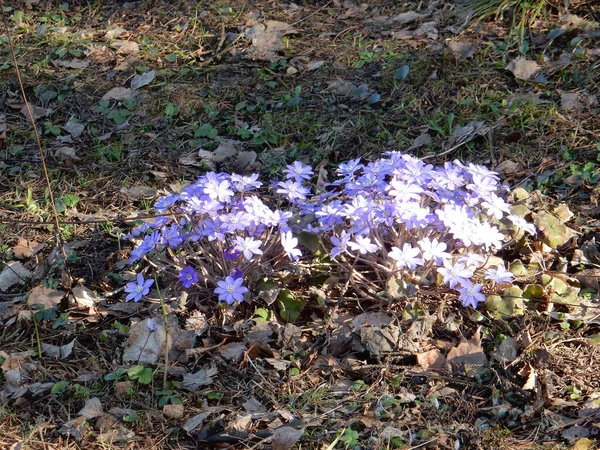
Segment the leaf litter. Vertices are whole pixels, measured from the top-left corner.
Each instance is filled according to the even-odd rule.
[[[597,386],[597,379],[589,368],[577,366],[578,359],[592,357],[593,331],[598,322],[599,313],[596,296],[576,304],[558,303],[561,289],[597,288],[597,274],[589,266],[596,263],[592,252],[587,251],[576,259],[574,248],[585,231],[577,217],[567,218],[554,209],[540,207],[539,203],[548,205],[552,202],[547,197],[537,204],[529,198],[523,203],[528,209],[514,212],[540,225],[540,241],[536,241],[533,249],[521,248],[517,256],[527,277],[543,270],[554,271],[553,263],[565,254],[572,265],[568,272],[576,281],[564,278],[562,285],[555,279],[527,292],[538,292],[540,297],[526,297],[521,293],[508,292],[501,298],[504,302],[518,293],[519,308],[515,307],[516,301],[511,301],[510,309],[505,308],[499,320],[490,315],[483,319],[457,309],[451,302],[443,312],[436,310],[440,297],[432,301],[421,294],[413,298],[397,284],[388,294],[394,294],[394,300],[381,306],[358,299],[361,308],[368,308],[366,313],[352,306],[357,304],[357,299],[339,299],[326,288],[317,297],[326,307],[307,300],[306,310],[295,325],[280,323],[277,317],[257,322],[247,320],[241,310],[234,311],[223,321],[217,321],[211,310],[204,308],[200,314],[181,315],[180,299],[167,295],[166,304],[169,314],[169,330],[173,333],[168,342],[157,303],[145,304],[123,304],[118,289],[123,283],[114,281],[123,275],[117,263],[128,255],[118,245],[107,242],[110,233],[119,234],[119,229],[106,227],[102,241],[69,248],[67,253],[77,262],[72,263],[79,283],[68,292],[56,287],[52,274],[62,259],[59,251],[42,261],[47,255],[43,246],[34,252],[35,245],[25,244],[17,253],[26,275],[2,289],[7,298],[2,297],[2,303],[10,304],[11,311],[23,310],[26,305],[22,299],[34,285],[30,298],[42,335],[43,352],[41,356],[19,351],[14,343],[4,347],[2,370],[6,381],[1,398],[15,402],[19,398],[19,408],[39,395],[53,399],[48,408],[57,431],[45,435],[54,441],[60,432],[84,442],[105,438],[110,442],[141,439],[136,433],[139,429],[128,419],[146,410],[159,423],[181,428],[191,436],[191,442],[204,439],[233,439],[253,446],[265,438],[264,444],[289,448],[294,445],[314,445],[311,429],[295,422],[299,416],[310,421],[315,414],[336,420],[323,427],[338,434],[320,434],[318,426],[315,436],[329,446],[339,433],[340,439],[354,436],[349,431],[356,431],[358,438],[387,445],[394,440],[409,441],[413,446],[428,442],[395,425],[399,419],[418,430],[424,417],[435,418],[430,425],[437,445],[455,448],[459,444],[467,445],[463,434],[470,432],[474,441],[479,432],[468,424],[475,415],[483,424],[494,423],[515,425],[507,417],[523,417],[514,429],[515,436],[525,439],[528,426],[543,430],[546,436],[561,438],[587,448],[586,434],[594,429],[592,420],[561,429],[543,428],[545,419],[542,412],[533,407],[537,398],[549,402],[544,396],[548,387],[545,380],[555,373],[562,374],[553,395],[555,401],[547,404],[557,421],[560,415],[570,420],[589,417],[586,412],[594,410],[593,392],[586,385]],[[411,46],[436,59],[444,52],[450,51],[457,61],[473,60],[473,51],[483,47],[470,35],[468,45],[455,45],[457,35],[442,24],[443,13],[434,6],[413,11],[349,2],[334,2],[332,9],[317,9],[304,4],[286,6],[293,18],[284,20],[280,14],[273,17],[286,22],[269,22],[267,14],[258,20],[252,14],[242,15],[239,21],[226,24],[226,34],[245,32],[245,38],[218,46],[220,28],[210,21],[217,14],[209,11],[205,15],[210,36],[204,43],[194,42],[196,49],[202,45],[232,66],[230,72],[243,73],[250,61],[255,65],[251,69],[267,69],[248,88],[240,76],[234,80],[253,94],[244,99],[252,107],[254,90],[269,101],[269,92],[259,85],[272,81],[303,84],[302,99],[309,98],[307,84],[297,77],[325,77],[309,79],[318,95],[324,97],[312,106],[327,117],[327,101],[341,102],[340,109],[350,116],[349,121],[335,124],[336,133],[319,133],[320,139],[314,144],[329,157],[328,166],[334,166],[341,161],[334,155],[338,148],[330,139],[344,139],[358,129],[367,136],[356,117],[352,116],[352,109],[375,114],[366,101],[376,92],[384,103],[393,104],[412,94],[427,100],[423,92],[414,89],[413,76],[419,85],[426,85],[433,71],[420,71],[411,58]],[[61,69],[50,68],[55,74],[68,73],[72,69],[77,88],[88,72],[94,72],[100,62],[108,68],[94,83],[95,96],[86,99],[93,103],[100,100],[105,92],[112,108],[122,108],[121,103],[134,99],[142,104],[135,112],[144,112],[150,89],[142,89],[152,83],[152,95],[159,93],[162,84],[174,86],[174,92],[181,88],[160,68],[150,63],[155,60],[146,58],[136,25],[132,22],[122,25],[102,26],[98,34],[108,41],[120,39],[104,50],[88,54],[89,66],[77,68],[79,64],[88,64],[79,55],[56,60]],[[187,381],[186,386],[197,388],[186,392],[173,387],[174,394],[187,400],[184,408],[175,403],[158,408],[154,394],[158,390],[148,388],[128,379],[126,375],[113,385],[108,382],[102,387],[116,396],[101,397],[106,405],[99,404],[95,391],[82,409],[83,402],[64,394],[51,393],[42,368],[38,361],[44,362],[54,380],[66,379],[56,368],[56,358],[63,358],[59,363],[77,373],[83,368],[103,378],[108,373],[139,364],[146,365],[158,374],[154,381],[159,385],[164,355],[169,350],[169,379],[175,384]],[[108,152],[120,142],[126,142],[120,156],[109,156],[116,159],[116,165],[132,165],[135,148],[124,138],[121,130],[111,126],[103,128],[102,117],[64,111],[50,103],[43,102],[33,108],[36,118],[51,121],[62,129],[59,143],[72,145],[68,151],[53,150],[53,154],[68,158],[80,166],[77,170],[97,170],[96,162],[88,163],[92,147],[96,153]],[[255,151],[250,163],[239,164],[239,173],[257,163],[271,171],[272,160],[284,153],[298,149],[287,141],[281,150],[260,148],[234,136],[232,144],[221,138],[224,133],[220,128],[218,141],[197,143],[181,142],[174,143],[178,148],[175,159],[182,153],[193,152],[192,176],[212,158],[218,171],[245,151]],[[472,119],[482,117],[478,112],[461,121],[459,126],[438,137],[433,130],[405,127],[401,129],[407,140],[400,143],[390,140],[389,146],[405,148],[412,144],[415,151],[430,150],[442,142],[447,150],[458,143],[468,143],[483,154],[481,137],[496,136],[496,127],[504,127],[501,116],[498,123],[487,120],[480,125]],[[374,50],[375,56],[365,54],[361,56],[375,58],[375,64],[367,63],[365,71],[352,73],[344,69],[352,57],[331,50],[345,41],[365,38],[364,30],[385,39],[372,42],[367,51]],[[116,195],[119,205],[131,206],[133,202],[143,202],[155,194],[154,178],[144,179],[147,172],[140,170],[139,178],[131,174],[132,183],[127,186],[148,186],[147,195]],[[562,107],[565,111],[577,116],[593,105],[587,103],[585,96],[567,98],[571,103],[564,103],[560,90],[557,95],[537,97],[544,102]],[[531,82],[542,69],[532,64],[532,54],[513,61],[509,68],[515,78]],[[160,171],[165,184],[174,182],[186,171],[178,172],[164,162],[162,150],[143,160],[146,165]],[[296,60],[293,64],[300,72],[285,79],[278,76],[278,69],[269,65],[285,58],[303,57],[305,52],[310,58]],[[94,187],[85,187],[86,207],[92,207],[96,201],[114,217],[123,212],[97,195]],[[11,330],[17,329],[29,336],[34,336],[31,317],[11,313]],[[176,115],[169,120],[162,117],[154,122],[160,139],[174,124],[176,132],[186,134],[185,125],[178,127],[178,119]],[[516,163],[505,168],[507,178],[514,177],[521,170],[535,172],[530,164],[510,154]],[[87,411],[72,421],[53,405],[60,402],[68,403],[71,411]],[[379,89],[379,80],[388,76],[403,97],[395,97],[393,93]],[[190,30],[184,19],[167,32],[178,33],[178,38],[185,42],[185,36]],[[383,53],[377,53],[382,42],[387,45],[392,39],[403,40],[395,43],[389,63]],[[285,381],[288,390],[296,394],[291,405],[276,396]],[[207,92],[213,89],[218,93],[203,97],[203,93],[185,94],[190,99],[196,95],[213,108],[212,97],[218,98],[220,92],[215,83]],[[81,385],[75,389],[94,389],[92,378],[68,379]],[[477,399],[493,399],[494,390],[511,393],[499,399],[500,406]],[[454,418],[444,414],[449,409],[461,422],[465,433],[456,431]],[[574,64],[573,58],[560,56],[557,60],[562,68]],[[46,33],[69,33],[69,27],[47,27]],[[146,317],[152,317],[157,331],[144,331]],[[240,54],[246,60],[238,64],[227,55],[236,55],[236,49],[244,48]],[[212,351],[194,353],[193,357],[186,357],[186,349],[206,349],[215,347]],[[584,177],[579,175],[580,183],[576,185],[575,194],[585,192]],[[408,60],[395,61],[392,54],[407,51]],[[365,146],[363,155],[373,150],[369,141],[361,138],[360,145]],[[188,305],[203,308],[201,299],[188,298]],[[110,178],[99,182],[104,187],[112,183],[119,189],[123,186]],[[547,348],[548,358],[532,357],[542,348]],[[145,126],[157,118],[150,118],[144,123],[144,115],[139,114],[140,125]],[[551,76],[552,66],[544,61],[545,76]],[[85,333],[84,339],[73,340],[73,331]],[[526,127],[518,132],[529,143]],[[402,77],[393,77],[399,67],[407,67],[401,73]],[[214,432],[217,427],[227,428],[229,434]],[[586,54],[594,58],[594,48],[585,48]],[[432,112],[425,103],[420,113],[427,114]],[[522,337],[523,330],[530,336],[526,345]],[[367,427],[364,431],[355,425],[359,421]],[[536,261],[547,261],[548,267],[541,267]],[[90,353],[98,357],[95,363],[90,362]],[[327,51],[320,51],[318,47],[328,43]],[[302,144],[306,136],[293,136]],[[252,433],[257,429],[266,433],[260,436]],[[283,78],[289,69],[284,67],[280,72]],[[208,154],[195,153],[200,146]],[[557,400],[562,400],[564,405],[559,411]],[[111,84],[126,86],[111,90]],[[85,255],[91,249],[95,252],[91,258]],[[437,77],[445,76],[439,66]],[[91,273],[83,269],[87,265],[93,268]],[[225,71],[224,84],[231,74]],[[508,165],[503,153],[500,162]],[[375,130],[371,133],[376,137],[382,130]],[[41,278],[35,278],[34,272],[41,272]],[[113,406],[121,401],[119,412]],[[496,417],[489,411],[502,411]],[[243,387],[250,380],[253,388]],[[9,116],[8,125],[12,127],[13,118]],[[329,89],[323,88],[335,78]],[[75,117],[84,118],[85,124],[78,121]],[[573,273],[582,266],[589,268]],[[440,102],[442,108],[453,108]],[[313,399],[310,392],[319,392]],[[531,279],[531,284],[538,284],[537,280]],[[60,319],[67,312],[69,318]],[[126,404],[136,409],[123,408]],[[235,435],[232,430],[246,435]],[[46,268],[39,271],[40,263]],[[578,395],[574,387],[583,392]],[[247,116],[242,121],[251,122]],[[43,198],[43,191],[36,197]],[[534,411],[526,415],[522,411]],[[334,307],[342,310],[333,312]],[[477,328],[477,334],[470,335]]]

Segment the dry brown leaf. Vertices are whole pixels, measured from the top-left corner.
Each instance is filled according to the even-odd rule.
[[[94,397],[85,401],[85,405],[76,415],[81,416],[88,420],[101,416],[103,413],[103,409],[99,398]]]
[[[443,368],[445,367],[446,359],[441,353],[438,349],[433,349],[426,352],[420,353],[416,355],[417,362],[423,370]]]
[[[468,369],[472,366],[479,367],[487,365],[488,362],[481,346],[481,341],[479,328],[470,340],[462,339],[458,346],[455,347],[450,350],[446,358],[448,369],[455,372],[458,371],[462,373],[466,371],[468,376],[470,370]]]
[[[218,370],[215,366],[207,368],[203,368],[192,374],[187,374],[183,376],[183,380],[182,385],[183,389],[193,392],[197,390],[200,386],[209,385],[213,383],[213,378],[218,374]]]
[[[48,108],[39,107],[35,105],[30,104],[29,107],[34,120],[36,120],[49,115],[52,113],[52,109]],[[29,114],[26,106],[23,105],[20,111],[25,117],[29,119]]]
[[[177,419],[182,418],[184,414],[184,405],[182,404],[168,404],[163,406],[163,415],[168,418],[172,418]]]
[[[132,89],[121,87],[116,87],[111,89],[106,93],[103,96],[101,100],[125,100],[130,99],[134,97],[135,93]]]
[[[523,80],[527,80],[531,79],[540,68],[536,61],[528,60],[524,57],[519,57],[509,63],[506,69],[512,73],[518,79]]]
[[[246,344],[242,342],[235,342],[226,345],[220,348],[219,348],[218,352],[223,358],[237,362],[241,362],[243,358],[244,353],[247,349]]]
[[[110,44],[111,48],[115,49],[118,54],[126,54],[131,55],[139,53],[139,46],[136,42],[132,41],[124,40],[116,40]]]
[[[291,427],[287,426],[283,426],[275,430],[273,434],[272,442],[272,446],[273,450],[288,450],[292,448],[297,441],[301,438],[304,433],[304,429],[298,429]]]
[[[581,106],[579,94],[571,92],[561,92],[561,108],[566,111],[575,111],[579,110]]]
[[[87,68],[90,64],[90,60],[83,60],[73,59],[71,60],[53,60],[52,63],[57,67],[62,67],[74,69],[78,69]]]
[[[456,58],[463,60],[473,57],[475,52],[476,48],[472,43],[468,42],[454,41],[449,41],[448,46]]]
[[[43,307],[44,310],[52,309],[57,307],[65,296],[65,292],[63,291],[53,289],[40,286],[35,286],[37,287],[33,288],[28,297],[28,304],[31,306],[35,306],[37,305]]]
[[[501,342],[497,348],[492,354],[493,358],[497,361],[501,363],[506,364],[512,362],[517,357],[518,353],[519,345],[516,339],[508,336]]]
[[[34,255],[44,248],[44,244],[26,240],[26,239],[20,237],[17,244],[12,248],[13,253],[16,258],[21,259],[28,258]]]
[[[527,363],[523,368],[519,370],[518,375],[526,379],[526,381],[522,388],[522,389],[527,390],[533,390],[536,388],[537,376],[536,371],[530,363]]]

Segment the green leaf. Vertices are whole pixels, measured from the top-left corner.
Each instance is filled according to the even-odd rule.
[[[60,381],[56,383],[55,383],[51,390],[52,395],[53,394],[60,394],[64,393],[66,389],[69,385],[69,381]]]
[[[530,299],[540,299],[544,297],[545,293],[544,287],[538,284],[530,284],[526,286],[523,293],[523,297]]]
[[[265,308],[259,308],[255,311],[254,318],[255,320],[259,319],[261,321],[265,321],[269,319],[269,312],[270,311]]]
[[[137,380],[140,384],[147,385],[151,383],[153,374],[152,370],[141,365],[137,365],[127,370],[128,377],[132,380]]]
[[[306,247],[311,251],[316,252],[321,246],[321,240],[317,234],[304,231],[301,231],[297,236],[298,242]]]
[[[305,301],[301,299],[295,297],[291,291],[287,290],[283,290],[278,297],[279,314],[282,319],[286,322],[291,323],[296,321],[300,315],[305,306]]]
[[[395,75],[395,79],[401,81],[406,79],[410,69],[408,65],[404,65],[402,66],[396,70]]]
[[[563,28],[556,28],[552,30],[546,35],[546,40],[550,41],[555,39],[566,32],[569,29]]]
[[[127,370],[123,368],[118,368],[118,369],[104,376],[104,380],[107,381],[117,381],[121,379],[127,372]]]

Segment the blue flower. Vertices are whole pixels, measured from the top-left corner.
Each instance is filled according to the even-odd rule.
[[[199,279],[196,271],[193,267],[189,266],[185,266],[179,273],[179,279],[184,287],[186,289],[191,287],[193,283],[197,283]]]
[[[219,300],[227,302],[228,304],[232,304],[236,301],[240,302],[243,301],[243,294],[249,291],[246,287],[242,286],[243,282],[243,278],[239,278],[235,279],[229,275],[225,280],[219,281],[217,283],[217,287],[214,291],[218,296]]]
[[[142,274],[138,273],[136,278],[136,282],[130,282],[126,284],[125,291],[130,295],[127,295],[126,300],[127,301],[133,300],[135,302],[140,302],[141,298],[149,293],[149,288],[155,281],[151,279],[145,280]]]

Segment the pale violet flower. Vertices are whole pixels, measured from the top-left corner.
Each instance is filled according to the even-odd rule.
[[[333,259],[347,250],[348,243],[349,243],[352,236],[343,229],[339,237],[335,236],[331,236],[330,239],[333,247],[330,253],[331,258]]]
[[[370,238],[362,236],[356,236],[354,241],[348,242],[348,246],[354,251],[358,251],[362,255],[370,253],[373,253],[377,251],[379,247],[371,242]]]
[[[302,254],[302,253],[297,247],[298,243],[298,239],[293,236],[291,231],[281,232],[281,243],[285,253],[291,260],[297,261]]]
[[[445,266],[437,269],[438,273],[442,275],[444,281],[450,288],[454,288],[458,284],[464,285],[471,281],[468,279],[473,276],[474,272],[472,269],[468,268],[462,263],[458,262],[455,264],[448,260],[444,260],[443,265]]]
[[[284,171],[287,179],[293,179],[298,182],[300,182],[303,180],[310,180],[311,176],[313,175],[313,171],[311,167],[306,165],[299,161],[295,161],[292,165],[287,165]]]
[[[431,240],[428,238],[424,238],[418,242],[424,260],[429,261],[433,259],[437,265],[442,264],[443,260],[447,259],[451,257],[450,253],[447,252],[447,243],[439,242],[437,238]]]
[[[235,242],[236,244],[234,248],[238,251],[242,253],[246,259],[250,260],[255,255],[261,255],[264,253],[260,249],[262,242],[251,237],[243,238],[237,235]]]
[[[511,214],[509,216],[508,214],[508,219],[515,225],[519,228],[532,235],[536,235],[536,229],[534,225],[528,222],[523,218],[519,216]]]
[[[487,268],[485,279],[490,280],[494,282],[499,284],[504,283],[511,283],[514,277],[512,273],[506,269],[504,265],[499,265],[495,268]]]
[[[459,299],[465,307],[470,306],[477,309],[477,304],[486,300],[486,296],[480,292],[483,285],[478,284],[474,284],[469,281],[457,288],[460,293]]]
[[[214,291],[220,301],[224,301],[229,304],[233,304],[235,301],[239,302],[243,301],[243,294],[249,291],[246,287],[242,286],[243,282],[243,278],[233,278],[232,276],[228,276],[223,280],[217,282],[217,287]]]
[[[141,298],[149,293],[149,288],[155,281],[151,279],[145,280],[142,274],[138,272],[135,282],[130,282],[126,284],[125,290],[128,294],[126,298],[126,302],[132,300],[135,302],[140,302]]]
[[[405,267],[413,271],[418,266],[423,264],[424,260],[418,256],[421,251],[417,248],[413,248],[410,243],[404,243],[402,249],[393,246],[391,250],[388,254],[389,257],[394,260],[398,269],[401,269]]]

